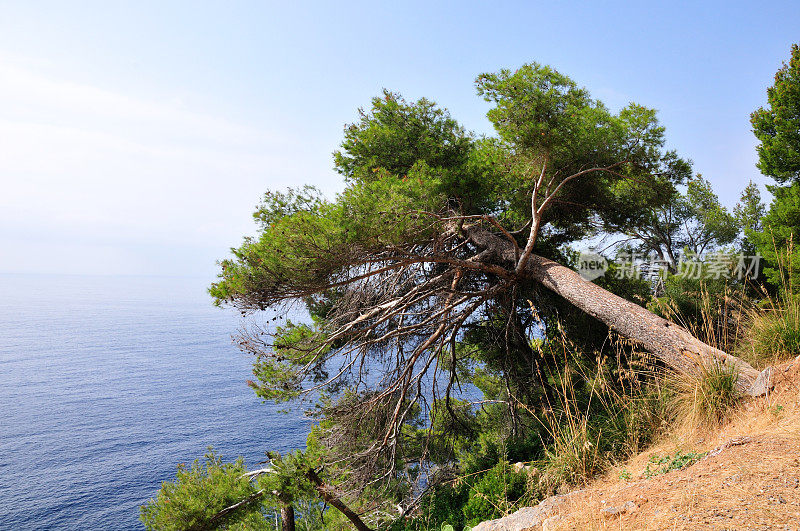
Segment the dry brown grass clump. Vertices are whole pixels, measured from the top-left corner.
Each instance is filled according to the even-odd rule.
[[[697,374],[675,374],[667,377],[668,403],[674,418],[678,424],[692,428],[716,428],[727,420],[738,405],[741,395],[737,388],[738,376],[738,369],[731,364],[712,362],[701,367]]]

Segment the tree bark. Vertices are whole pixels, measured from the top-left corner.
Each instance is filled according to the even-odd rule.
[[[324,501],[344,514],[351,522],[358,531],[374,531],[366,525],[355,512],[354,512],[337,497],[330,492],[328,486],[326,486],[315,470],[309,469],[306,473],[307,477],[315,486],[320,496]]]
[[[281,527],[282,531],[295,531],[295,517],[293,505],[289,504],[283,504],[280,509]]]
[[[669,366],[683,373],[696,374],[704,366],[714,361],[737,367],[739,376],[738,387],[740,392],[753,396],[760,396],[770,390],[771,367],[760,372],[741,359],[730,355],[697,339],[685,329],[580,277],[574,270],[532,253],[522,273],[565,299],[586,313],[594,317],[622,335],[637,342]],[[496,258],[507,264],[516,262],[515,249],[511,242],[485,229],[476,226],[467,229],[467,235],[476,245],[492,250]]]

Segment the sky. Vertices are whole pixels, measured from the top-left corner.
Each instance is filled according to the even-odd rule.
[[[385,87],[412,99],[426,97],[449,109],[452,115],[477,134],[493,133],[485,116],[489,106],[475,94],[475,76],[533,61],[550,65],[568,75],[615,111],[632,101],[658,109],[670,147],[694,161],[695,170],[711,181],[724,204],[732,208],[747,182],[769,183],[754,166],[757,158],[748,115],[766,102],[766,90],[794,42],[800,42],[800,2],[549,2],[162,2],[0,0],[0,272],[11,273],[196,276],[214,278],[218,261],[256,229],[250,213],[267,190],[314,183],[332,198],[344,185],[332,168],[331,154],[341,141],[343,127]]]

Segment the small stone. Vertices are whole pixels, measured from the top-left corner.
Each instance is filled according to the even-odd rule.
[[[535,467],[531,465],[527,465],[523,462],[517,462],[512,465],[513,472],[520,473],[525,472],[529,474],[536,475],[539,473],[539,470]]]
[[[619,506],[606,507],[601,511],[605,517],[611,517],[629,513],[636,511],[638,507],[636,503],[632,501],[626,501],[623,505]]]

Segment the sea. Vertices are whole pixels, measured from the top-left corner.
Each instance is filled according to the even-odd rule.
[[[231,338],[241,324],[237,313],[214,307],[206,291],[210,278],[0,275],[0,530],[91,530],[144,529],[139,520],[139,507],[155,495],[163,481],[173,480],[178,463],[190,464],[212,446],[226,461],[242,456],[250,468],[265,460],[265,452],[303,448],[312,423],[303,416],[303,405],[289,407],[262,402],[245,383],[251,375],[251,359],[234,347]]]

